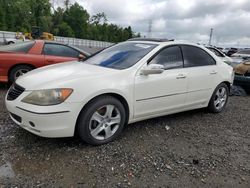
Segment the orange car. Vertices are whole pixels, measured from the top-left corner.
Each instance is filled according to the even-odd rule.
[[[3,46],[0,47],[0,82],[8,82],[12,83],[20,76],[24,74],[33,69],[44,66],[63,62],[75,60],[81,60],[89,56],[89,54],[77,48],[62,44],[54,42],[41,40],[31,41],[23,42],[11,45]]]

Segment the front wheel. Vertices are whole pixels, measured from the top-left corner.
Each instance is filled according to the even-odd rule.
[[[16,79],[25,74],[33,69],[31,66],[27,65],[19,65],[15,67],[10,71],[9,77],[9,81],[10,83],[14,83],[16,80]]]
[[[125,123],[126,115],[124,107],[120,101],[115,98],[111,96],[103,96],[98,98],[97,98],[90,102],[82,111],[78,119],[77,128],[78,134],[82,140],[90,144],[95,145],[99,145],[107,143],[113,140],[119,136],[123,129]]]
[[[225,107],[227,103],[229,94],[229,89],[225,83],[220,83],[216,88],[211,98],[208,106],[208,110],[214,113],[218,113],[224,110]]]

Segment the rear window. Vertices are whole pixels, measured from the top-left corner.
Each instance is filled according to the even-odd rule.
[[[26,42],[21,42],[16,44],[12,44],[4,46],[2,46],[0,47],[0,51],[9,52],[21,52],[26,53],[31,49],[35,42],[33,41],[30,41]]]

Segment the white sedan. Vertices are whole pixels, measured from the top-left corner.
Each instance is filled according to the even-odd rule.
[[[225,107],[228,99],[230,86],[234,76],[232,67],[224,63],[219,58],[206,48],[199,45],[153,39],[135,39],[123,42],[106,49],[82,62],[70,62],[37,69],[19,78],[9,90],[6,96],[6,105],[12,120],[26,130],[43,137],[70,137],[77,133],[83,141],[95,145],[103,144],[113,140],[120,135],[125,124],[131,123],[151,118],[188,110],[207,107],[212,112],[217,113],[222,111]]]
[[[234,61],[233,60],[232,58],[226,55],[222,52],[216,48],[211,46],[206,46],[206,48],[207,48],[213,52],[214,54],[220,58],[221,58],[221,60],[228,64],[232,66]]]

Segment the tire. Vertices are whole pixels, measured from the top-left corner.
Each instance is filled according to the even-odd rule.
[[[17,78],[22,75],[34,69],[30,66],[28,65],[19,65],[15,67],[11,69],[11,70],[9,74],[9,81],[10,83],[14,83]]]
[[[229,90],[228,86],[224,83],[222,83],[218,85],[214,91],[212,96],[209,102],[208,109],[210,112],[215,113],[219,113],[223,111],[228,101],[229,94]]]
[[[111,96],[102,96],[95,99],[88,104],[81,112],[78,118],[77,125],[77,133],[81,139],[89,144],[94,145],[98,145],[105,144],[112,141],[118,137],[121,133],[124,127],[126,118],[125,108],[119,100]]]

